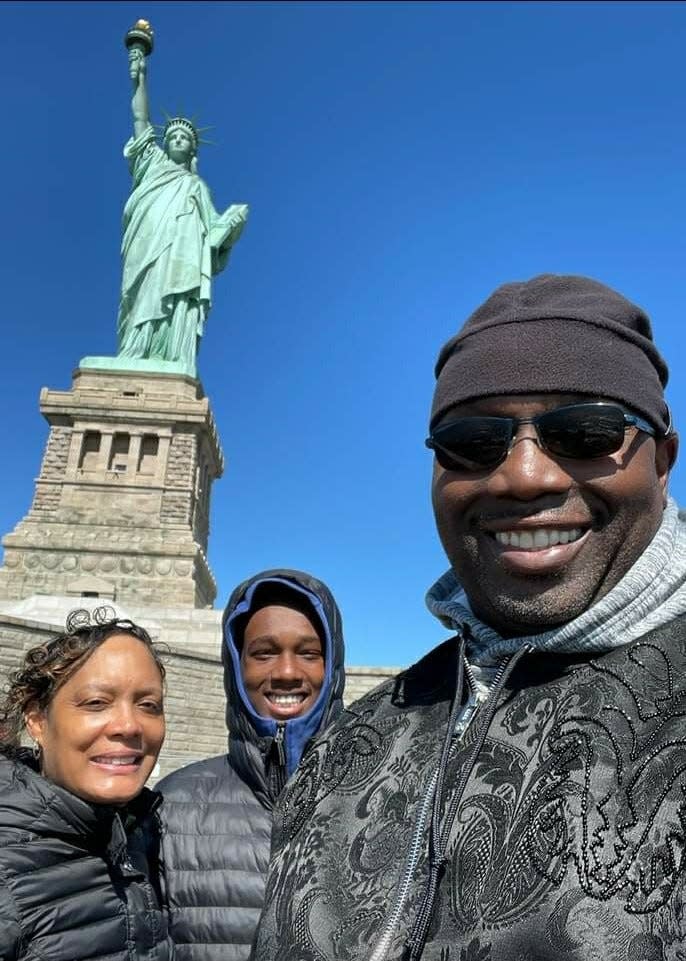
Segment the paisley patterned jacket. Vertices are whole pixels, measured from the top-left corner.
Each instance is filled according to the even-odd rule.
[[[453,734],[463,695],[462,650],[453,638],[409,669],[348,708],[310,751],[279,802],[265,907],[254,954],[256,961],[601,961],[686,961],[686,619],[678,619],[631,644],[594,658],[521,652],[466,730]]]

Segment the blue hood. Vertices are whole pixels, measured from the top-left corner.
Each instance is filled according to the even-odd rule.
[[[308,741],[328,724],[342,708],[342,695],[344,683],[344,649],[340,613],[331,593],[321,581],[303,572],[285,569],[278,569],[263,572],[244,582],[234,591],[225,612],[223,622],[223,655],[227,701],[227,721],[230,733],[229,751],[233,760],[250,781],[258,780],[262,788],[268,792],[265,776],[266,755],[274,740],[279,726],[283,725],[287,776],[291,775],[298,765]],[[258,715],[246,694],[240,667],[240,654],[235,642],[236,622],[251,610],[259,586],[269,583],[277,584],[305,597],[321,623],[325,658],[325,674],[323,683],[315,704],[304,714],[283,723]],[[260,759],[257,764],[255,748],[259,751]]]

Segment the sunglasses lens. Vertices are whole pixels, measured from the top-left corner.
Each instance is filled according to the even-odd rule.
[[[506,455],[513,435],[513,421],[508,418],[467,416],[448,423],[434,430],[431,436],[436,458],[441,466],[447,470],[479,470],[493,467],[502,461]]]
[[[548,451],[556,455],[578,459],[591,459],[611,454],[619,450],[623,443],[625,434],[625,424],[623,412],[620,408],[611,405],[593,404],[580,404],[560,408],[541,415],[537,420],[537,427],[542,443]]]

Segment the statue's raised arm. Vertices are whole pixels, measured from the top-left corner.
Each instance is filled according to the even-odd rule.
[[[146,55],[141,44],[132,44],[129,48],[129,72],[133,87],[132,110],[134,125],[134,136],[139,136],[146,128],[151,126],[146,74],[147,70]]]
[[[123,148],[133,179],[132,191],[124,209],[122,254],[123,274],[119,315],[117,365],[138,369],[180,372],[195,376],[197,351],[211,304],[211,277],[223,269],[245,223],[248,209],[244,204],[232,205],[221,215],[215,210],[206,183],[197,175],[197,154],[200,141],[198,130],[192,120],[180,116],[169,119],[163,129],[161,145],[157,143],[150,116],[146,74],[147,60],[153,49],[153,33],[148,21],[138,21],[126,36],[132,87],[133,136]]]

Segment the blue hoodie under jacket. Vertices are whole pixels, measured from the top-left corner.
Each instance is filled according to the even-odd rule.
[[[161,811],[163,826],[161,859],[177,961],[247,961],[263,902],[270,847],[273,805],[284,782],[294,772],[310,739],[325,728],[341,710],[344,681],[344,648],[340,612],[327,586],[307,573],[279,568],[261,573],[240,584],[231,596],[223,617],[222,657],[227,704],[226,719],[230,734],[228,753],[189,765],[165,778],[156,786],[165,799]],[[315,704],[303,716],[281,723],[257,715],[245,693],[240,670],[240,655],[233,636],[239,621],[244,624],[259,587],[272,582],[305,596],[321,623],[325,649],[325,679]]]

